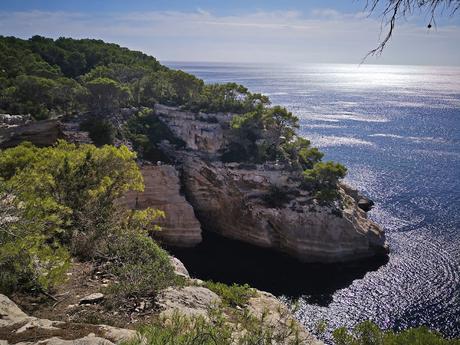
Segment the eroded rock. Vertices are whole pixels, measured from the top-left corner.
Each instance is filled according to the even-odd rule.
[[[148,207],[159,209],[165,212],[165,218],[159,219],[158,223],[161,227],[161,231],[154,233],[153,236],[165,244],[172,246],[183,247],[190,247],[194,246],[202,241],[201,230],[201,225],[195,216],[193,208],[180,192],[181,187],[177,170],[172,165],[145,165],[141,167],[141,171],[144,178],[145,187],[144,192],[129,192],[120,200],[120,204],[133,209],[144,209]]]
[[[67,345],[110,345],[119,344],[138,336],[136,331],[124,329],[103,325],[97,325],[56,321],[31,317],[26,314],[13,302],[7,297],[0,294],[0,338],[4,342],[2,344],[52,345],[62,344]]]
[[[209,308],[218,305],[221,301],[220,297],[210,290],[204,287],[198,286],[188,286],[183,288],[177,287],[170,287],[161,292],[157,298],[157,304],[163,309],[159,316],[169,317],[175,313],[178,313],[189,316],[196,316],[200,315],[206,317]]]
[[[262,166],[249,169],[232,166],[218,162],[205,161],[196,155],[186,153],[182,156],[183,170],[183,181],[186,193],[201,222],[206,225],[206,229],[220,234],[225,237],[242,241],[262,247],[273,248],[287,253],[305,262],[331,262],[351,260],[382,254],[385,250],[385,238],[383,230],[367,218],[365,212],[360,209],[352,198],[342,191],[343,207],[319,205],[308,192],[300,190],[290,179],[289,173],[283,170],[269,170]],[[286,204],[273,207],[264,202],[264,195],[270,193],[270,185],[282,185],[283,188],[296,190],[297,195],[292,194]]]

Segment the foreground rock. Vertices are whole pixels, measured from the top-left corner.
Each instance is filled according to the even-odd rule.
[[[164,317],[169,317],[176,313],[188,316],[202,316],[206,317],[209,309],[214,306],[216,306],[222,301],[215,293],[208,289],[200,286],[187,286],[182,288],[174,287],[168,288],[161,292],[157,298],[157,303],[162,309],[160,315]]]
[[[274,331],[283,332],[289,332],[293,330],[297,332],[298,339],[301,344],[324,345],[321,341],[318,340],[304,329],[302,325],[294,318],[288,308],[275,297],[271,294],[263,291],[258,291],[257,296],[250,299],[247,308],[250,313],[258,319],[264,318],[265,322],[265,326],[270,328]],[[285,339],[287,345],[291,339],[293,341],[292,336]]]
[[[101,293],[94,293],[80,299],[79,304],[92,304],[101,302],[104,298],[104,295]]]
[[[119,344],[123,342],[137,337],[137,333],[131,330],[102,325],[95,325],[54,321],[32,317],[28,316],[13,302],[7,297],[0,294],[0,341],[6,341],[6,344],[37,345],[52,345],[56,344],[73,345],[108,345]]]

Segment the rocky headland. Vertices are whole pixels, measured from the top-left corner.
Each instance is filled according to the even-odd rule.
[[[387,254],[384,231],[366,216],[373,203],[351,187],[342,183],[339,187],[340,202],[326,205],[318,202],[311,193],[300,188],[300,176],[288,166],[274,162],[262,164],[226,163],[221,158],[228,142],[228,135],[232,115],[226,113],[208,114],[191,112],[158,104],[154,108],[155,114],[184,145],[180,148],[165,140],[157,145],[169,162],[140,162],[145,184],[145,192],[129,192],[119,202],[129,208],[141,208],[153,207],[165,211],[166,215],[160,223],[162,230],[157,236],[166,246],[191,247],[201,242],[203,231],[215,232],[225,237],[284,252],[304,262],[340,262]],[[58,138],[76,142],[91,142],[87,134],[79,129],[78,118],[70,121],[64,119],[30,122],[23,125],[10,125],[0,129],[0,148],[12,147],[24,139],[40,146],[52,145]],[[137,109],[124,109],[123,118],[129,118]],[[273,186],[282,191],[279,195],[273,195]],[[116,117],[119,126],[121,117]]]

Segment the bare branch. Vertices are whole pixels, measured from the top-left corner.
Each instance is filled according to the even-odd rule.
[[[379,15],[382,17],[382,27],[388,27],[387,31],[383,39],[376,48],[367,53],[362,62],[364,62],[370,55],[380,55],[392,37],[398,20],[412,14],[416,11],[429,15],[429,20],[427,25],[428,29],[437,24],[435,19],[437,15],[448,15],[453,16],[460,7],[460,0],[366,0],[365,10],[369,11],[370,14],[380,11]],[[379,5],[383,5],[381,11],[379,6]]]

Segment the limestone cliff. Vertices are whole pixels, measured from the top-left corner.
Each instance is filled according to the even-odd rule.
[[[141,170],[144,180],[145,187],[144,192],[128,192],[120,201],[125,207],[143,209],[150,207],[160,209],[165,212],[165,217],[159,223],[162,229],[153,235],[162,242],[171,246],[186,247],[190,247],[202,242],[200,222],[196,218],[192,207],[187,201],[184,196],[180,194],[180,184],[178,173],[174,167],[169,165],[143,165]]]
[[[341,202],[337,205],[321,206],[308,192],[299,188],[298,176],[284,167],[276,164],[254,165],[231,163],[224,164],[219,159],[219,153],[225,145],[225,139],[231,117],[227,114],[214,114],[210,124],[210,115],[185,112],[170,107],[155,106],[156,113],[187,146],[185,150],[179,151],[169,145],[163,145],[164,151],[174,158],[182,174],[182,183],[187,196],[205,230],[216,232],[226,237],[288,253],[302,261],[311,262],[331,262],[351,260],[385,253],[387,249],[383,230],[378,225],[367,219],[366,214],[357,204],[357,200],[348,194],[350,189],[340,188]],[[272,186],[283,190],[288,200],[275,206],[267,202]]]
[[[201,229],[218,233],[226,237],[288,253],[302,261],[313,262],[332,262],[350,260],[381,254],[387,251],[384,232],[379,226],[367,219],[365,210],[371,209],[372,203],[350,187],[342,184],[340,188],[341,202],[326,206],[318,203],[310,193],[300,188],[298,173],[278,164],[253,165],[221,162],[220,156],[227,143],[229,125],[232,115],[223,113],[213,114],[195,113],[157,104],[154,109],[156,115],[171,131],[176,137],[185,143],[185,148],[179,149],[165,142],[158,146],[174,165],[147,165],[142,167],[145,183],[145,193],[129,193],[120,202],[129,208],[138,208],[154,207],[166,211],[166,217],[160,224],[163,230],[156,235],[166,245],[188,247],[201,243]],[[0,134],[0,147],[11,147],[23,140],[29,140],[41,146],[50,145],[60,138],[76,142],[88,142],[87,133],[79,131],[77,125],[50,120],[37,122],[4,129]],[[273,195],[273,186],[282,191],[282,195]],[[275,205],[267,199],[282,198],[287,200],[275,200]]]

